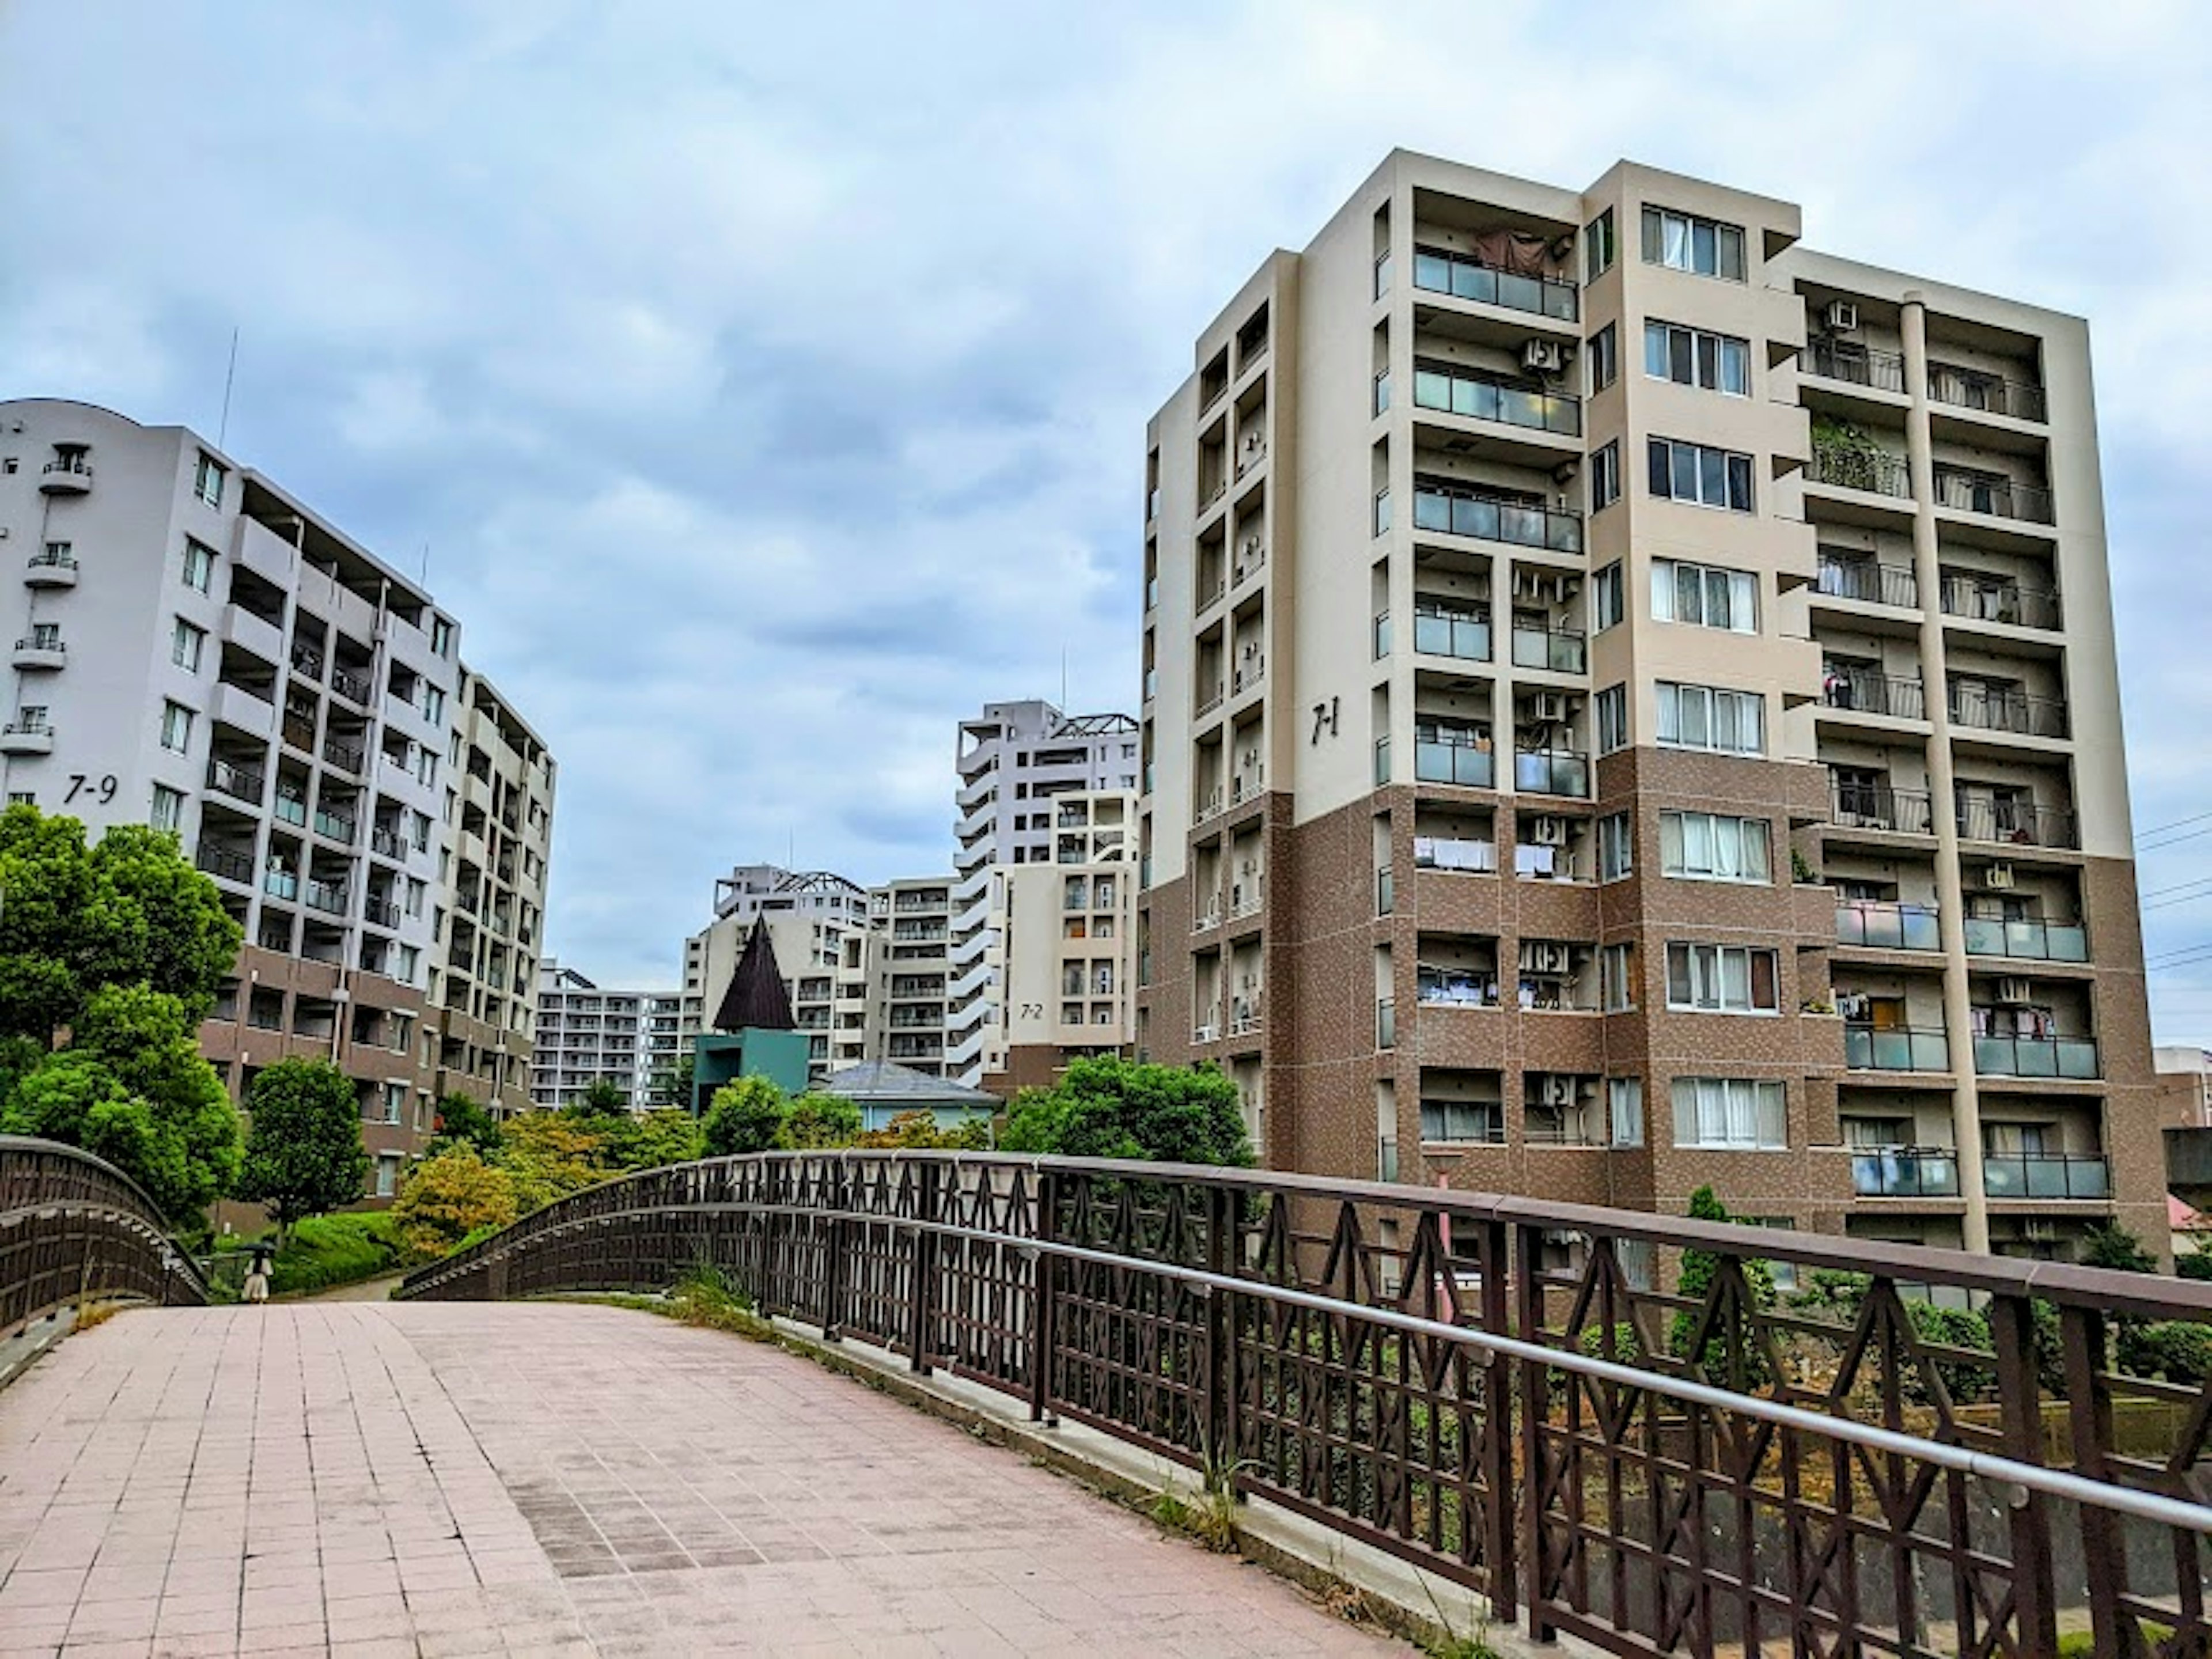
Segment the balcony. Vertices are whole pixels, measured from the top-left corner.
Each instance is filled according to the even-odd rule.
[[[2020,960],[2085,963],[2088,960],[2085,927],[2079,924],[2062,924],[2031,920],[2012,921],[1969,917],[1964,921],[1966,946],[1969,954]]]
[[[1831,822],[1838,827],[1870,829],[1887,832],[1923,835],[1932,834],[1931,801],[1927,791],[1894,789],[1887,784],[1831,783]]]
[[[2063,698],[2037,696],[2012,689],[1996,689],[1954,681],[1949,689],[1948,710],[1951,721],[1959,726],[2016,735],[2063,739],[2069,732],[2067,704]]]
[[[1572,323],[1580,318],[1577,285],[1567,279],[1502,270],[1463,255],[1433,249],[1416,247],[1413,262],[1414,289]]]
[[[1917,1199],[1953,1199],[1960,1195],[1956,1151],[1948,1147],[1897,1147],[1854,1150],[1851,1159],[1853,1190],[1857,1196]]]
[[[1417,730],[1415,746],[1415,777],[1417,781],[1454,785],[1465,787],[1488,788],[1494,787],[1493,754],[1487,738],[1443,732],[1424,738]]]
[[[40,488],[41,493],[51,496],[82,495],[91,489],[94,476],[93,467],[80,456],[64,456],[46,464],[42,470]]]
[[[1517,791],[1588,799],[1590,792],[1588,756],[1573,750],[1516,750],[1515,757],[1515,787]]]
[[[325,738],[322,750],[322,757],[326,763],[356,777],[364,775],[366,757],[364,745],[349,743],[334,736]]]
[[[1939,1073],[1948,1070],[1950,1063],[1947,1033],[1937,1028],[1881,1027],[1848,1022],[1845,1026],[1845,1063],[1849,1070]]]
[[[1867,494],[1909,501],[1911,495],[1909,471],[1903,460],[1876,449],[1815,445],[1804,473],[1806,483],[1856,490]]]
[[[283,741],[301,753],[312,756],[315,752],[314,723],[312,716],[304,712],[288,710],[282,718],[281,730]]]
[[[308,810],[304,796],[287,792],[281,783],[271,807],[276,820],[295,827],[305,828],[308,821]]]
[[[1479,969],[1441,969],[1424,966],[1419,969],[1417,981],[1417,1005],[1423,1007],[1467,1009],[1493,1008],[1500,1006],[1500,988],[1497,975]]]
[[[1932,403],[2037,423],[2047,421],[2047,399],[2043,386],[1932,361],[1928,364],[1929,397]]]
[[[1587,672],[1586,636],[1574,630],[1534,629],[1516,626],[1511,630],[1513,663],[1515,666],[1580,675]]]
[[[372,897],[365,903],[364,918],[368,923],[390,931],[397,931],[400,924],[400,908],[394,901]]]
[[[11,659],[13,667],[25,671],[58,671],[66,666],[66,647],[57,634],[41,633],[16,640],[14,646]]]
[[[2055,631],[2063,627],[2059,597],[2055,590],[2006,579],[1992,580],[1947,572],[1941,578],[1940,603],[1943,614],[1966,620]]]
[[[1814,592],[1818,594],[1904,609],[1917,609],[1919,602],[1916,574],[1911,567],[1881,563],[1873,560],[1838,559],[1824,552],[1820,555]]]
[[[1416,599],[1413,647],[1417,653],[1464,660],[1489,661],[1492,653],[1492,624],[1486,613],[1459,610]],[[1378,620],[1378,656],[1388,654],[1387,613]]]
[[[343,814],[319,809],[313,815],[313,827],[316,833],[328,839],[349,846],[354,842],[357,830],[357,822],[355,817]]]
[[[334,665],[331,672],[330,684],[331,690],[349,701],[365,709],[370,707],[374,694],[371,682],[366,674],[341,665]]]
[[[289,902],[297,900],[300,884],[299,878],[295,873],[280,867],[271,866],[264,872],[262,883],[264,891],[272,897]]]
[[[1218,680],[1213,683],[1208,694],[1195,707],[1195,718],[1202,719],[1220,707],[1225,699],[1226,687]]]
[[[2002,475],[1968,472],[1937,467],[1934,476],[1936,505],[1946,508],[2032,524],[2050,525],[2054,522],[2051,498],[2048,489],[2013,481]]]
[[[1942,949],[1938,909],[1929,905],[1866,902],[1839,902],[1836,914],[1836,935],[1838,945],[1893,951],[1937,951]]]
[[[1818,337],[1808,342],[1800,356],[1800,373],[1901,395],[1905,392],[1905,360],[1901,354],[1854,343]]]
[[[1504,495],[1417,477],[1414,488],[1414,530],[1453,534],[1488,541],[1569,553],[1583,551],[1583,521],[1578,513],[1553,509],[1527,497]]]
[[[1496,873],[1498,866],[1495,842],[1471,839],[1416,836],[1413,842],[1413,859],[1416,868],[1459,872]]]
[[[2097,1040],[2087,1036],[1977,1036],[1973,1040],[1974,1067],[1978,1075],[2029,1079],[2095,1079],[2102,1076]]]
[[[1832,709],[1912,720],[1925,719],[1924,692],[1921,680],[1892,677],[1856,668],[1830,667],[1823,675],[1822,705]]]
[[[253,884],[253,864],[251,850],[229,848],[203,841],[195,851],[195,862],[198,869],[212,876],[242,886],[250,887]]]
[[[1566,437],[1580,437],[1582,431],[1580,400],[1571,396],[1472,374],[1436,360],[1416,360],[1413,398],[1415,408]]]
[[[29,556],[27,562],[25,580],[27,586],[35,588],[72,588],[78,583],[79,564],[71,553],[58,549],[49,549]]]
[[[370,848],[373,853],[393,860],[404,860],[406,856],[406,845],[397,829],[376,825],[370,831]]]
[[[264,770],[215,757],[209,763],[208,786],[217,792],[257,805],[261,801],[264,792],[266,778]]]
[[[2062,1200],[2109,1200],[2113,1195],[2109,1158],[2099,1154],[2048,1153],[2010,1154],[1990,1152],[1984,1155],[1984,1189],[1988,1198],[2013,1201]]]
[[[2069,809],[2043,806],[2024,799],[1966,796],[1957,801],[1957,830],[1961,839],[2018,847],[2023,846],[2070,849],[2076,846],[2075,814]]]

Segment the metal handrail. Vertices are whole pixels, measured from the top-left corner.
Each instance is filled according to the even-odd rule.
[[[207,1301],[207,1283],[195,1262],[173,1242],[161,1211],[131,1176],[103,1159],[73,1146],[37,1139],[0,1134],[0,1339],[72,1304],[118,1298],[199,1304]]]

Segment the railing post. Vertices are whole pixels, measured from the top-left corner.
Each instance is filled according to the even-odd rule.
[[[1518,1601],[1516,1512],[1520,1496],[1513,1491],[1514,1362],[1493,1352],[1483,1364],[1485,1407],[1480,1468],[1487,1498],[1483,1540],[1487,1594],[1492,1617],[1508,1624],[1516,1617]],[[1505,1224],[1494,1220],[1484,1223],[1480,1242],[1481,1328],[1494,1334],[1511,1330],[1508,1279],[1510,1234]]]
[[[925,1376],[930,1373],[930,1331],[933,1319],[935,1298],[936,1237],[929,1224],[937,1219],[938,1164],[927,1157],[915,1164],[916,1225],[912,1228],[911,1274],[908,1322],[910,1370]]]
[[[1547,1553],[1544,1524],[1541,1430],[1548,1413],[1548,1367],[1541,1361],[1528,1358],[1519,1363],[1518,1407],[1522,1449],[1522,1491],[1517,1506],[1523,1547],[1518,1557],[1529,1636],[1540,1643],[1556,1639],[1556,1628],[1541,1619]],[[1538,1279],[1542,1245],[1541,1230],[1523,1223],[1510,1228],[1514,1239],[1513,1290],[1516,1310],[1514,1334],[1523,1341],[1540,1342],[1543,1333],[1543,1296]]]
[[[1052,1409],[1052,1369],[1056,1335],[1057,1259],[1047,1247],[1036,1249],[1031,1281],[1030,1421],[1048,1427],[1057,1426],[1058,1420]],[[1055,1241],[1057,1232],[1058,1177],[1048,1167],[1037,1172],[1034,1235],[1042,1248]]]
[[[1200,1444],[1201,1462],[1208,1479],[1226,1478],[1234,1491],[1232,1437],[1230,1431],[1231,1389],[1228,1362],[1232,1344],[1228,1294],[1209,1286],[1204,1293],[1202,1362],[1204,1368]],[[1207,1206],[1206,1271],[1225,1277],[1234,1266],[1228,1243],[1234,1223],[1235,1194],[1224,1187],[1211,1184],[1205,1188]]]
[[[2094,1308],[2061,1304],[2059,1310],[2075,1472],[2093,1480],[2106,1481],[2106,1449],[2111,1443],[2112,1424],[2109,1397],[2100,1375],[2106,1346],[2104,1314]],[[2115,1515],[2100,1506],[2084,1504],[2077,1509],[2096,1654],[2132,1657],[2142,1650],[2134,1618],[2124,1614],[2118,1601],[2126,1580],[2124,1545]]]
[[[1987,1313],[1996,1353],[2004,1455],[2021,1463],[2043,1463],[2043,1438],[2032,1303],[2025,1296],[2001,1295],[1994,1298]],[[2024,1652],[2051,1653],[2057,1649],[2056,1604],[2049,1509],[2045,1498],[2025,1488],[2014,1494],[2008,1515],[2020,1645]]]
[[[846,1164],[839,1156],[833,1165],[829,1198],[832,1213],[828,1223],[823,1275],[823,1340],[835,1343],[842,1340],[842,1316],[846,1284],[847,1210]]]

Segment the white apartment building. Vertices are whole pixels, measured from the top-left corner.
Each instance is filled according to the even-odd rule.
[[[714,921],[684,942],[680,1032],[684,1048],[708,1028],[756,920],[764,921],[800,1027],[811,1034],[811,1070],[817,1081],[827,1075],[836,1060],[828,1035],[833,1020],[833,982],[846,958],[848,943],[867,933],[872,922],[869,891],[837,874],[823,871],[793,872],[771,864],[740,865],[716,881]]]
[[[536,1105],[547,1110],[568,1104],[593,1083],[605,1081],[622,1091],[626,1103],[633,1111],[681,1103],[656,1095],[657,1080],[672,1074],[686,1046],[680,1036],[681,995],[674,990],[638,990],[603,988],[574,969],[548,957],[540,963],[537,994],[537,1031],[532,1065],[532,1096]]]
[[[0,638],[14,639],[0,727],[0,787],[8,798],[82,817],[94,833],[120,821],[173,830],[246,931],[235,976],[202,1033],[202,1048],[237,1092],[263,1064],[295,1054],[331,1059],[356,1080],[378,1194],[391,1192],[406,1158],[428,1132],[446,1036],[432,991],[441,941],[439,890],[450,881],[456,830],[447,817],[464,684],[458,623],[414,582],[263,476],[184,428],[145,426],[85,403],[32,398],[0,403]],[[551,767],[537,747],[541,816],[521,838],[536,861],[530,881],[517,875],[510,915],[541,903],[551,800]],[[506,1028],[509,1052],[526,1066],[530,1022],[485,1004]]]

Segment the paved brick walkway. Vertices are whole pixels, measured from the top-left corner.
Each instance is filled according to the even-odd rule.
[[[331,1304],[126,1314],[64,1343],[0,1398],[0,1655],[783,1653],[1273,1655],[1390,1651],[1257,1569],[1206,1554],[1060,1480],[797,1357],[645,1315],[596,1306]]]

